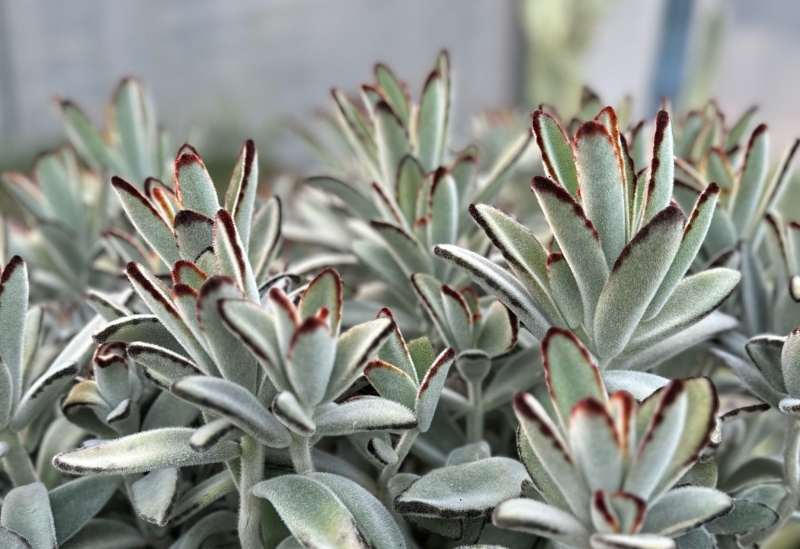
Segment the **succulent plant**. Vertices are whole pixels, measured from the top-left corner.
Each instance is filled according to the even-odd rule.
[[[5,187],[21,206],[34,225],[32,231],[26,234],[11,233],[11,249],[34,259],[33,282],[44,296],[68,296],[75,302],[85,287],[109,287],[111,275],[95,263],[101,252],[100,235],[109,222],[108,194],[95,173],[83,169],[72,149],[64,148],[41,156],[35,162],[32,179],[20,173],[3,173],[2,178]]]
[[[532,187],[553,233],[554,245],[549,253],[532,233],[514,219],[485,204],[470,205],[470,213],[500,251],[513,274],[476,253],[451,245],[437,245],[435,254],[465,270],[476,283],[503,302],[539,340],[551,326],[570,327],[605,368],[648,368],[693,344],[734,325],[733,320],[716,314],[714,320],[699,323],[724,301],[739,281],[739,272],[724,268],[709,269],[684,278],[704,239],[714,210],[719,187],[711,184],[697,200],[688,218],[671,199],[673,182],[672,142],[669,116],[664,110],[658,114],[651,166],[636,176],[613,110],[607,107],[593,120],[580,125],[573,144],[554,120],[541,110],[533,114],[534,130],[549,177],[534,177]]]
[[[77,549],[108,547],[191,549],[401,548],[522,549],[550,544],[581,549],[727,549],[755,547],[787,534],[800,504],[800,400],[796,295],[800,293],[795,224],[784,225],[777,211],[792,214],[787,188],[795,145],[769,174],[766,131],[760,126],[743,146],[752,111],[728,130],[714,104],[672,129],[667,108],[657,115],[651,155],[642,123],[626,129],[630,100],[623,102],[619,116],[587,88],[566,132],[548,105],[534,113],[533,126],[480,170],[475,146],[453,153],[449,143],[450,66],[442,54],[416,105],[386,66],[376,67],[377,86],[362,87],[363,109],[334,90],[339,120],[331,127],[349,152],[328,156],[335,174],[299,187],[284,218],[280,199],[259,197],[256,145],[245,142],[223,200],[195,149],[183,144],[171,168],[164,165],[166,147],[142,88],[130,78],[119,86],[103,134],[70,102],[61,103],[72,146],[39,158],[33,176],[5,175],[11,191],[23,207],[27,232],[11,231],[9,251],[31,258],[31,292],[25,262],[15,255],[0,273],[0,547]],[[534,177],[532,209],[496,195],[536,138],[546,177]],[[485,153],[509,138],[483,129]],[[543,227],[532,213],[538,204],[551,235],[525,227]],[[0,234],[0,258],[7,258],[4,234]]]
[[[483,312],[476,292],[468,287],[458,291],[447,285],[440,285],[435,278],[424,273],[416,273],[410,278],[414,287],[443,340],[455,350],[457,370],[467,386],[470,410],[467,419],[467,438],[469,442],[479,442],[482,438],[484,429],[483,414],[483,384],[490,371],[492,359],[512,349],[516,343],[519,325],[516,316],[499,301],[493,301]]]
[[[2,173],[2,182],[34,225],[32,233],[11,232],[13,249],[31,259],[32,277],[38,298],[67,298],[73,303],[82,303],[78,296],[87,287],[116,290],[118,261],[141,260],[142,246],[118,217],[119,205],[102,181],[108,174],[119,174],[131,181],[157,204],[167,203],[168,190],[157,180],[168,174],[167,150],[168,140],[164,132],[156,128],[155,113],[144,89],[138,81],[128,78],[120,82],[106,110],[107,128],[102,132],[93,126],[88,117],[70,100],[58,100],[66,133],[73,148],[67,147],[37,157],[31,178],[21,173]]]
[[[418,104],[411,102],[405,85],[385,66],[378,63],[375,68],[376,85],[362,85],[363,106],[359,107],[337,88],[332,91],[336,107],[336,129],[349,146],[350,162],[335,176],[310,177],[307,183],[336,197],[350,216],[369,224],[371,229],[319,212],[330,208],[330,203],[320,203],[307,218],[308,225],[324,218],[328,226],[318,230],[343,232],[344,246],[384,282],[382,299],[389,299],[395,310],[413,316],[418,301],[409,281],[410,274],[421,272],[432,275],[442,282],[458,287],[465,281],[463,275],[431,254],[432,245],[459,243],[482,252],[486,242],[468,222],[463,208],[470,202],[492,200],[500,191],[531,142],[530,132],[526,131],[508,144],[484,173],[478,174],[478,149],[474,145],[457,152],[451,151],[449,132],[452,95],[451,70],[448,53],[443,52],[425,84]],[[347,223],[356,227],[355,234],[345,228]],[[361,298],[367,300],[376,294],[374,290]],[[341,224],[342,228],[329,227],[331,223]]]
[[[102,318],[98,317],[90,323],[56,354],[49,343],[42,348],[40,340],[44,314],[41,308],[28,309],[28,284],[26,263],[16,255],[4,266],[0,280],[0,324],[3,328],[0,334],[0,409],[0,457],[10,485],[3,482],[4,498],[0,512],[0,541],[3,547],[16,548],[39,547],[57,547],[71,538],[100,511],[116,490],[119,480],[115,478],[94,481],[74,480],[58,485],[60,480],[46,459],[33,463],[30,453],[38,447],[41,457],[52,457],[54,451],[77,442],[74,434],[49,413],[52,406],[79,371],[79,367],[91,352],[91,333],[102,325]],[[82,503],[76,506],[78,498]]]
[[[142,84],[134,78],[125,78],[119,82],[106,108],[106,127],[102,130],[95,127],[87,115],[72,101],[63,99],[57,100],[68,139],[85,163],[96,173],[114,174],[134,182],[139,188],[147,178],[166,179],[170,177],[170,152],[168,135],[158,125],[154,106]]]
[[[797,328],[786,337],[766,335],[753,338],[748,342],[746,347],[750,360],[745,360],[721,350],[716,351],[734,371],[742,382],[751,392],[770,406],[780,411],[787,418],[783,462],[783,476],[785,492],[774,507],[780,519],[766,531],[754,532],[745,536],[744,540],[750,544],[764,540],[786,522],[800,505],[800,332]]]
[[[494,509],[492,520],[498,526],[531,532],[577,547],[675,547],[673,540],[731,511],[734,505],[728,495],[708,487],[675,485],[699,459],[715,430],[718,401],[714,386],[708,378],[675,379],[639,403],[629,392],[620,391],[608,396],[598,369],[583,346],[571,332],[551,327],[541,344],[550,402],[547,407],[530,394],[520,393],[514,400],[514,410],[520,423],[518,444],[520,457],[530,473],[529,497],[506,500]]]
[[[267,233],[251,233],[250,216],[255,195],[254,154],[251,143],[245,146],[229,195],[229,211],[218,206],[212,184],[196,154],[185,146],[176,161],[176,200],[185,208],[175,213],[174,234],[153,204],[120,178],[112,181],[131,219],[166,264],[173,264],[171,290],[141,265],[131,262],[126,269],[131,285],[153,315],[136,315],[122,310],[95,338],[100,344],[95,360],[97,382],[87,381],[75,386],[64,404],[65,412],[77,408],[91,408],[108,427],[121,415],[126,419],[115,427],[122,435],[137,427],[137,398],[129,358],[142,366],[145,376],[173,396],[200,409],[206,424],[195,430],[159,424],[132,435],[56,456],[54,464],[67,472],[133,475],[150,472],[132,485],[133,504],[142,519],[165,525],[177,494],[177,468],[239,459],[239,465],[229,465],[241,493],[239,535],[244,545],[256,547],[260,538],[260,497],[270,500],[292,530],[291,511],[281,506],[279,482],[262,481],[266,448],[288,448],[294,469],[303,475],[314,470],[310,447],[324,436],[344,436],[358,432],[407,430],[418,426],[417,415],[404,405],[388,399],[364,396],[337,403],[395,326],[389,317],[356,326],[340,335],[342,312],[342,284],[337,272],[327,268],[306,286],[295,305],[276,283],[268,280],[259,290],[255,272],[263,280],[280,230],[269,223]],[[242,235],[252,234],[264,249],[255,250],[257,270],[247,257]],[[419,391],[423,410],[435,386],[442,390],[444,367],[441,376]],[[171,489],[154,490],[138,485],[167,484]],[[283,478],[281,482],[305,484],[306,480]],[[183,414],[183,424],[189,424],[194,416]],[[123,376],[110,384],[109,376]]]
[[[719,208],[714,212],[698,258],[707,264],[731,266],[740,270],[743,278],[736,299],[730,300],[723,309],[742,318],[741,331],[750,336],[772,330],[780,334],[790,330],[800,323],[800,313],[790,281],[800,272],[791,250],[795,229],[793,224],[783,224],[778,209],[790,181],[795,156],[800,140],[796,140],[786,148],[775,166],[769,166],[769,136],[767,126],[762,124],[754,129],[746,144],[741,142],[756,109],[749,109],[729,131],[724,126],[724,117],[712,102],[703,112],[690,112],[684,121],[676,147],[676,175],[675,198],[682,207],[689,207],[712,181],[719,187]],[[770,265],[765,266],[761,250],[767,232],[770,239]],[[768,266],[772,271],[773,285],[769,284]]]

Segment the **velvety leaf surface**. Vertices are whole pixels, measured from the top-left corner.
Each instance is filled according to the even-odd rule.
[[[165,468],[152,471],[135,482],[131,485],[132,501],[137,514],[142,520],[158,526],[165,526],[169,520],[171,512],[178,495],[179,470],[175,468]]]
[[[283,475],[260,483],[252,488],[253,495],[269,500],[293,535],[306,546],[348,549],[367,548],[367,544],[358,530],[355,519],[348,509],[331,488],[311,477],[296,475]]]
[[[169,467],[180,467],[225,461],[238,457],[240,453],[239,444],[229,441],[218,445],[208,452],[198,453],[191,449],[189,442],[194,430],[186,428],[168,428],[143,432],[57,455],[53,460],[55,466],[63,471],[75,474],[131,474]]]
[[[170,392],[180,398],[198,406],[223,416],[245,432],[251,435],[262,444],[272,447],[287,447],[290,441],[289,432],[258,400],[254,395],[238,385],[226,380],[205,376],[189,376],[178,381],[170,387]]]
[[[435,469],[413,483],[394,500],[395,509],[401,513],[429,515],[445,518],[460,518],[485,516],[502,501],[519,496],[521,483],[527,476],[527,472],[520,462],[506,458],[495,457],[468,463]]]

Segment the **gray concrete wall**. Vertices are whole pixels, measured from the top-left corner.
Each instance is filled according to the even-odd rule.
[[[233,141],[229,153],[234,156],[242,140],[249,136],[265,139],[282,117],[302,117],[317,107],[329,107],[332,85],[356,92],[360,83],[371,80],[372,64],[383,60],[407,81],[417,95],[442,46],[450,49],[456,69],[458,119],[483,108],[511,105],[516,97],[517,34],[514,29],[515,4],[514,0],[260,0],[176,0],[171,2],[87,0],[0,0],[0,33],[7,34],[6,68],[0,55],[0,100],[3,134],[21,148],[52,142],[61,136],[59,123],[50,99],[56,95],[72,98],[99,121],[104,104],[118,78],[127,75],[139,75],[153,94],[163,123],[181,140],[194,125],[214,125]],[[303,153],[288,145],[283,152],[291,159]]]

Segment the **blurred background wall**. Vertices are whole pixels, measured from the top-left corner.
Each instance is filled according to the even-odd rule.
[[[770,124],[777,145],[800,133],[800,103],[795,99],[800,81],[800,3],[795,0],[389,0],[239,0],[109,1],[101,0],[0,0],[0,165],[24,169],[35,151],[58,144],[63,136],[51,99],[56,95],[73,99],[98,120],[118,78],[128,75],[140,76],[152,94],[163,122],[179,142],[190,137],[205,155],[233,158],[244,138],[254,136],[265,159],[284,168],[303,170],[310,155],[297,138],[288,137],[283,124],[289,118],[303,121],[317,108],[327,108],[332,85],[355,92],[359,83],[370,80],[374,62],[385,61],[418,93],[439,49],[449,48],[457,73],[457,121],[484,108],[519,108],[521,118],[542,100],[568,111],[576,101],[584,81],[608,103],[618,105],[624,95],[633,95],[635,116],[652,116],[660,94],[667,90],[682,107],[695,106],[712,94],[733,117],[755,103],[762,105],[759,118]]]

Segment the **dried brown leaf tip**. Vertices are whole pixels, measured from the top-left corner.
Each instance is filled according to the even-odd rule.
[[[661,225],[669,225],[675,223],[683,223],[685,217],[681,210],[675,203],[671,204],[656,214],[647,224],[643,226],[631,240],[623,249],[611,269],[612,274],[618,270],[636,247],[647,238],[651,231],[659,231]]]
[[[300,322],[299,314],[295,306],[281,288],[274,287],[269,290],[268,297],[273,306],[278,307],[286,312],[289,317],[293,319],[295,326],[299,326]]]
[[[426,391],[431,381],[436,375],[441,367],[455,359],[455,351],[451,346],[441,353],[430,367],[419,387],[418,394],[421,394]]]
[[[173,284],[184,283],[184,277],[190,273],[199,278],[204,280],[208,278],[207,274],[193,263],[187,260],[180,260],[174,265],[171,273]]]
[[[213,225],[213,220],[198,212],[184,209],[179,211],[176,215],[173,224],[175,228],[185,226],[190,226],[196,224],[206,224],[210,226]]]
[[[112,186],[119,192],[122,192],[138,200],[150,210],[154,215],[163,220],[161,215],[147,197],[132,185],[121,178],[117,176],[112,176],[111,181]]]
[[[327,321],[317,316],[312,316],[305,318],[297,328],[291,338],[288,351],[289,357],[290,357],[297,343],[300,338],[322,329],[326,330],[330,335],[330,328],[328,325]]]
[[[518,392],[515,396],[513,402],[513,407],[518,416],[534,424],[538,427],[539,434],[551,441],[555,448],[557,448],[567,462],[572,463],[572,459],[562,444],[560,438],[539,416],[534,410],[533,405],[531,401],[535,401],[535,397],[528,393],[524,392]]]
[[[585,227],[590,230],[594,239],[599,243],[599,233],[586,215],[580,203],[573,198],[566,189],[548,178],[540,176],[535,176],[532,181],[532,188],[536,193],[547,194],[551,195],[561,202],[572,206],[574,214],[580,218],[584,223]]]

